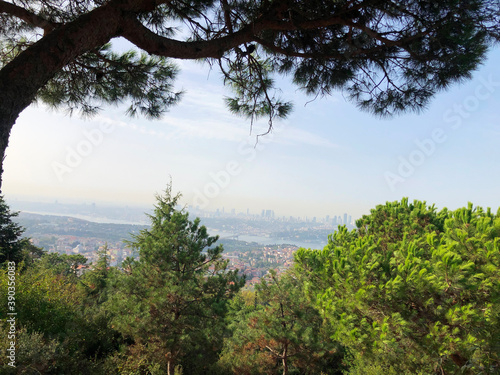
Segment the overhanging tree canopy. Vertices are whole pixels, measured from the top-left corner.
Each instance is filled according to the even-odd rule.
[[[257,116],[285,117],[292,107],[273,91],[273,74],[290,75],[294,83],[312,95],[327,95],[334,89],[341,89],[362,108],[383,115],[422,108],[435,93],[453,82],[468,78],[484,57],[488,47],[499,38],[499,21],[500,5],[498,1],[447,1],[313,0],[309,1],[285,0],[93,0],[0,0],[0,161],[4,157],[11,129],[19,114],[35,100],[92,114],[104,103],[130,102],[129,113],[157,117],[180,98],[172,87],[176,71],[169,59],[202,59],[221,68],[225,83],[233,89],[235,97],[226,99],[230,110],[253,118]],[[143,55],[113,53],[109,41],[121,36],[144,51]]]

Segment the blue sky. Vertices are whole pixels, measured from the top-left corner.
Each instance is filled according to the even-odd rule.
[[[224,106],[223,97],[227,95],[218,72],[200,64],[180,62],[181,71],[175,87],[185,90],[183,100],[160,120],[150,121],[143,118],[126,118],[123,107],[108,107],[90,121],[49,110],[43,106],[32,106],[23,112],[12,131],[5,166],[3,192],[8,199],[109,203],[148,206],[153,204],[155,193],[162,191],[171,177],[174,189],[183,193],[183,203],[209,209],[224,208],[260,214],[262,209],[274,209],[278,215],[311,216],[339,215],[347,212],[357,218],[379,204],[406,196],[434,203],[439,207],[458,208],[470,201],[477,205],[497,209],[500,205],[500,174],[497,168],[500,158],[500,51],[494,49],[472,79],[438,94],[427,110],[419,114],[410,113],[388,119],[380,119],[359,110],[339,93],[304,104],[311,100],[283,79],[282,96],[294,102],[294,110],[287,120],[276,122],[273,135],[262,138],[255,149],[255,136],[267,126],[265,120],[256,124],[250,136],[250,121],[231,115]]]

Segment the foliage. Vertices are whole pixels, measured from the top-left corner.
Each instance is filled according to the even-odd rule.
[[[272,272],[256,286],[255,303],[252,303],[248,295],[242,294],[234,301],[230,324],[232,335],[226,340],[225,347],[220,363],[235,374],[308,374],[341,374],[343,353],[340,345],[329,338],[321,316],[311,302],[307,300],[302,292],[301,284],[295,275],[290,273],[280,277]]]
[[[391,367],[396,373],[494,374],[500,367],[500,211],[497,215],[472,206],[454,211],[443,210],[439,212],[419,201],[409,204],[407,198],[401,201],[379,206],[368,215],[357,221],[358,229],[350,232],[343,226],[329,238],[329,244],[321,251],[300,249],[296,254],[296,270],[307,275],[306,287],[325,317],[335,329],[334,337],[351,350],[357,367],[352,373],[366,373],[378,368],[374,373],[388,372]]]
[[[6,356],[7,340],[0,342],[0,372],[7,374],[218,374],[367,374],[376,375],[497,374],[500,366],[500,209],[496,214],[473,205],[453,211],[406,199],[378,206],[356,222],[357,229],[349,232],[345,226],[330,236],[328,245],[322,250],[299,250],[295,255],[295,267],[280,276],[271,271],[252,291],[240,290],[245,281],[222,258],[223,249],[201,224],[199,219],[190,220],[186,211],[176,208],[180,195],[173,196],[170,185],[164,195],[158,197],[150,228],[134,236],[130,244],[139,253],[139,258],[124,260],[121,270],[110,266],[106,246],[99,252],[97,260],[83,276],[76,272],[78,265],[87,263],[80,255],[44,254],[25,239],[16,239],[25,246],[17,253],[21,259],[16,272],[16,369],[9,368]],[[8,269],[0,269],[0,316],[6,317],[9,279]],[[7,337],[8,324],[0,322],[0,335]]]
[[[40,269],[33,267],[16,274],[15,284],[16,290],[15,296],[16,328],[16,368],[14,372],[8,367],[3,349],[0,367],[7,374],[36,374],[40,373],[49,374],[58,374],[63,373],[80,374],[97,373],[99,362],[95,360],[103,353],[103,347],[107,342],[106,337],[113,338],[109,330],[105,331],[105,335],[99,335],[98,317],[86,314],[83,304],[85,296],[72,281],[64,276],[55,274],[49,269]],[[7,316],[7,292],[8,278],[5,270],[0,270],[0,313],[2,317]],[[7,329],[7,323],[2,318],[1,332],[5,333]],[[99,345],[94,341],[100,340]],[[3,340],[2,345],[7,343]]]
[[[107,300],[108,285],[113,273],[118,271],[110,267],[110,257],[107,253],[109,249],[107,243],[102,249],[97,251],[97,261],[92,266],[91,270],[83,274],[80,278],[81,283],[85,286],[87,293],[96,304],[101,304]]]
[[[21,237],[25,230],[22,226],[12,220],[18,216],[19,212],[11,212],[3,197],[0,194],[0,265],[4,265],[7,261],[11,261],[15,262],[17,268],[22,269],[32,266],[36,260],[40,258],[45,252],[40,248],[32,244],[29,238]]]
[[[96,363],[83,356],[81,352],[68,350],[68,341],[59,342],[58,340],[45,338],[43,334],[35,332],[29,333],[26,328],[22,328],[17,331],[16,338],[16,359],[14,368],[8,365],[5,355],[7,347],[7,341],[3,339],[0,343],[0,373],[7,375],[15,375],[19,374],[28,375],[51,374],[73,374],[77,375],[92,374],[97,375],[101,373]],[[0,333],[3,337],[7,337],[7,330],[3,328],[3,323],[0,327]]]
[[[68,325],[72,324],[75,313],[75,307],[81,304],[83,295],[79,293],[75,285],[63,278],[56,275],[49,271],[40,271],[35,269],[31,269],[16,276],[16,305],[17,319],[27,328],[29,332],[43,332],[50,336],[57,336],[66,334],[68,330]],[[7,284],[8,280],[6,271],[1,271],[1,280],[0,289],[2,290],[1,299],[0,310],[5,317],[7,312]]]
[[[135,50],[120,54],[110,51],[110,45],[107,44],[92,52],[82,55],[73,63],[63,68],[38,94],[38,99],[54,108],[65,106],[70,114],[76,109],[80,109],[83,115],[92,115],[98,112],[101,104],[112,104],[126,99],[131,103],[127,110],[127,114],[134,116],[139,113],[148,118],[157,118],[168,108],[178,102],[181,96],[181,92],[173,92],[173,82],[177,74],[177,68],[162,57],[149,57],[144,53],[138,56]]]
[[[85,265],[87,261],[86,257],[80,254],[73,254],[71,255],[55,253],[45,253],[39,260],[36,264],[36,267],[41,270],[49,270],[59,275],[68,276],[74,280],[75,280],[78,273],[78,267],[81,265]]]
[[[42,248],[34,245],[29,238],[22,238],[21,242],[22,246],[22,257],[23,255],[22,264],[23,268],[29,268],[35,265],[35,264],[42,256],[46,254],[46,251]]]
[[[119,334],[109,325],[109,317],[100,306],[104,295],[105,275],[100,275],[99,262],[95,270],[90,271],[86,280],[92,280],[102,288],[98,289],[86,287],[75,271],[77,265],[87,261],[82,255],[70,256],[51,253],[42,255],[40,259],[32,259],[32,263],[22,263],[17,269],[15,280],[16,343],[16,369],[9,367],[4,356],[0,359],[1,372],[7,374],[59,374],[63,373],[80,374],[100,374],[104,358],[117,350],[121,341]],[[0,270],[0,314],[3,318],[7,313],[7,290],[9,278],[6,270]],[[2,320],[2,332],[7,329],[7,324]]]
[[[220,67],[225,82],[236,95],[226,100],[231,111],[254,118],[259,116],[284,117],[290,112],[292,106],[277,95],[274,75],[289,75],[294,83],[312,96],[326,95],[337,89],[342,90],[362,108],[384,115],[409,109],[420,110],[435,93],[452,83],[467,78],[483,59],[488,47],[498,39],[499,3],[478,0],[463,2],[451,0],[436,2],[411,0],[403,3],[368,0],[358,2],[346,1],[253,1],[246,0],[213,2],[201,0],[164,2],[136,1],[132,2],[87,0],[75,3],[52,0],[35,0],[0,4],[0,67],[23,62],[23,52],[36,53],[36,41],[47,42],[47,47],[72,49],[63,56],[65,64],[54,68],[36,94],[39,99],[54,106],[66,106],[71,112],[78,107],[83,113],[94,114],[102,103],[118,103],[124,100],[131,102],[128,113],[140,112],[149,117],[157,117],[179,100],[179,94],[171,89],[177,71],[167,58],[202,59]],[[113,52],[109,40],[122,36],[146,53],[139,56],[133,51],[122,53]],[[80,26],[88,36],[83,42],[73,31]],[[60,35],[56,47],[51,38],[62,30],[69,31]],[[94,18],[86,17],[91,11]]]
[[[113,360],[117,367],[125,368],[136,373],[152,373],[152,367],[171,374],[176,366],[181,365],[186,374],[207,374],[215,362],[222,343],[223,326],[228,302],[232,295],[237,292],[244,282],[234,271],[227,271],[227,262],[221,258],[222,246],[211,247],[218,239],[208,235],[205,227],[199,225],[199,219],[189,220],[187,212],[175,209],[180,195],[172,196],[170,186],[163,197],[158,196],[154,214],[150,216],[152,229],[141,231],[130,244],[139,252],[140,260],[128,261],[127,272],[116,276],[106,306],[113,315],[112,325],[131,342],[124,352],[117,355]]]
[[[23,258],[22,250],[25,243],[21,240],[21,236],[25,229],[12,220],[19,213],[10,211],[9,207],[4,200],[3,196],[0,196],[0,265],[8,261],[12,261],[18,264]]]

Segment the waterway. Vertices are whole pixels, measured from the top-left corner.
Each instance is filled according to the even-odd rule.
[[[53,216],[66,217],[70,217],[87,221],[96,223],[105,224],[117,224],[138,225],[147,225],[151,224],[147,221],[142,222],[112,219],[104,217],[100,217],[85,215],[69,213],[40,212],[35,211],[21,210],[21,212],[26,213],[32,214]]]
[[[237,239],[240,241],[255,242],[261,245],[288,244],[290,244],[301,247],[315,249],[323,249],[327,244],[328,241],[326,237],[324,242],[317,242],[303,241],[295,239],[285,240],[283,239],[264,236],[246,235],[237,235]],[[219,235],[220,239],[229,238],[233,239],[236,235],[234,233],[219,231],[215,229],[211,228],[207,228],[210,235]]]
[[[239,241],[254,242],[263,245],[285,244],[289,244],[301,247],[315,249],[323,249],[326,245],[328,241],[326,237],[324,242],[305,241],[296,239],[287,240],[265,236],[245,235],[221,231],[216,229],[207,227],[209,234],[213,236],[218,235],[221,239],[226,238],[235,239],[236,235]],[[66,213],[42,212],[30,211],[22,210],[22,212],[43,215],[58,216],[73,217],[79,219],[97,223],[123,224],[136,225],[149,225],[149,222],[139,222],[113,219],[102,217],[91,216],[78,214]]]

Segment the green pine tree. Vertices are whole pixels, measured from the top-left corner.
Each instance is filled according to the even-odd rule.
[[[129,244],[139,252],[139,259],[129,263],[128,270],[117,277],[106,304],[113,316],[112,325],[132,343],[117,360],[121,368],[140,373],[154,370],[173,375],[175,367],[180,365],[187,374],[207,374],[217,360],[223,337],[225,316],[229,300],[245,282],[235,271],[227,271],[227,261],[222,258],[222,245],[214,246],[218,238],[209,236],[205,227],[200,225],[200,219],[190,220],[186,211],[176,209],[180,195],[173,196],[169,186],[163,196],[158,196],[154,214],[150,216],[152,227],[135,236]]]
[[[341,374],[343,366],[343,350],[340,344],[330,339],[329,327],[324,325],[321,315],[313,302],[308,299],[303,290],[302,283],[292,271],[279,277],[272,270],[269,275],[261,280],[260,284],[256,285],[255,304],[244,303],[243,295],[233,301],[233,310],[230,323],[232,334],[230,338],[226,340],[225,347],[221,360],[221,364],[235,374],[281,374],[285,375],[296,374]]]
[[[17,263],[23,259],[23,249],[26,245],[26,244],[21,237],[25,229],[20,225],[12,220],[19,214],[16,212],[11,212],[8,206],[4,200],[3,196],[0,196],[0,264],[4,264],[5,262],[10,261]]]
[[[330,237],[329,243],[323,251],[301,249],[296,254],[296,267],[298,272],[306,276],[306,286],[336,333],[334,337],[351,350],[354,359],[352,373],[395,374],[496,374],[500,368],[500,217],[480,208],[469,207],[453,211],[444,210],[437,212],[435,207],[418,201],[410,204],[406,198],[401,201],[379,206],[357,222],[357,229],[350,232],[343,226]]]

